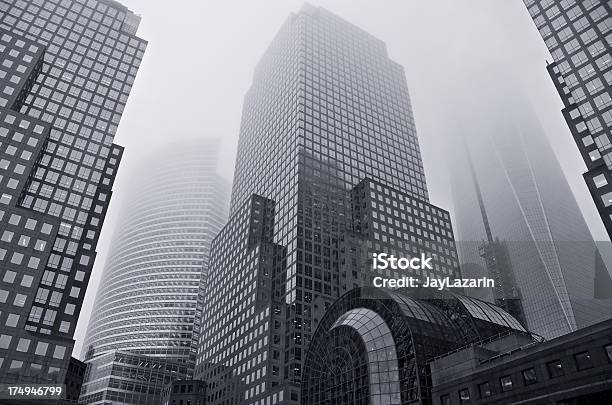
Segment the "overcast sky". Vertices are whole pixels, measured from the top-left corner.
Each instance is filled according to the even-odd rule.
[[[521,0],[312,0],[310,4],[321,5],[386,42],[390,58],[404,66],[413,106],[432,203],[453,211],[443,150],[443,134],[452,132],[453,120],[444,118],[449,104],[464,97],[478,97],[478,77],[518,77],[545,130],[595,239],[608,239],[581,175],[586,169],[560,111],[562,104],[545,68],[550,57]],[[222,174],[231,180],[244,94],[250,85],[255,65],[288,15],[302,7],[302,0],[120,0],[143,18],[138,34],[149,43],[115,141],[126,149],[115,184],[113,196],[98,248],[98,255],[75,335],[76,343],[74,355],[79,356],[93,302],[124,193],[130,186],[130,175],[138,161],[150,150],[173,140],[197,137],[220,137],[224,142]],[[473,119],[478,120],[478,111],[474,111]],[[462,79],[472,82],[457,85]],[[465,95],[465,87],[473,90]],[[505,100],[499,100],[501,109]]]

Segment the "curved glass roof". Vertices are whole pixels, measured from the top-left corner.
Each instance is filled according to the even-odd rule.
[[[425,302],[414,299],[402,294],[393,292],[388,292],[388,295],[396,301],[406,316],[432,323],[434,323],[449,328],[453,328],[454,326],[450,324],[448,318],[438,309],[432,305]]]
[[[511,315],[500,308],[490,303],[465,296],[454,294],[452,295],[458,299],[473,317],[499,325],[523,332],[526,332],[525,328]]]
[[[423,372],[423,367],[429,359],[496,335],[503,331],[527,332],[515,318],[493,304],[476,299],[446,292],[426,297],[414,297],[406,290],[388,291],[370,287],[362,287],[351,290],[337,300],[323,316],[314,335],[307,353],[303,379],[311,383],[303,385],[303,394],[315,403],[322,404],[332,396],[345,389],[342,381],[327,381],[338,369],[339,352],[356,350],[363,362],[367,362],[367,373],[360,380],[370,390],[367,394],[373,403],[382,404],[410,403],[421,396],[420,387],[427,385],[427,377]],[[357,346],[350,344],[356,341],[362,342]],[[403,391],[398,391],[396,381]],[[345,326],[353,330],[348,332]]]

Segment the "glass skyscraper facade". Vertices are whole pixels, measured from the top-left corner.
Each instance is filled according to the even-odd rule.
[[[202,288],[205,283],[211,242],[226,221],[229,202],[229,185],[216,173],[219,154],[217,140],[176,142],[149,156],[132,178],[135,185],[126,197],[128,201],[123,205],[119,227],[114,235],[91,317],[84,345],[84,355],[88,367],[80,401],[89,404],[106,403],[111,400],[129,404],[149,404],[161,401],[162,388],[173,379],[193,376],[202,310]]]
[[[489,79],[482,79],[477,83],[483,88],[478,99],[456,103],[453,118],[457,124],[457,133],[449,134],[447,159],[453,195],[457,247],[461,260],[461,269],[465,277],[496,276],[498,290],[481,291],[483,298],[493,300],[525,322],[526,328],[547,338],[552,338],[591,324],[609,315],[611,306],[595,297],[598,251],[566,179],[542,127],[531,107],[528,98],[520,89],[520,81],[511,76],[495,76],[494,71]],[[469,118],[470,111],[480,111],[479,120]],[[477,294],[471,288],[468,294]]]
[[[553,62],[548,65],[548,70],[564,104],[563,114],[587,167],[587,172],[583,175],[608,234],[612,236],[612,96],[611,90],[612,85],[612,4],[605,0],[523,0],[552,56]]]
[[[245,403],[252,404],[299,403],[305,355],[320,316],[341,294],[372,279],[371,252],[435,253],[436,264],[431,274],[419,273],[414,275],[458,276],[458,270],[449,213],[429,203],[420,152],[403,68],[388,58],[385,43],[323,9],[307,5],[289,17],[257,66],[253,82],[245,98],[233,187],[230,220],[212,244],[209,281],[205,288],[204,318],[195,376],[208,381],[207,400],[214,404]]]
[[[140,19],[118,2],[105,0],[1,0],[0,5],[0,117],[0,240],[0,382],[64,382],[74,343],[72,338],[96,253],[95,249],[111,195],[111,189],[123,149],[112,142],[147,43],[135,35]]]

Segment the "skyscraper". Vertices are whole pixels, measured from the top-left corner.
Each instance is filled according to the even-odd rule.
[[[211,246],[210,275],[205,294],[203,327],[195,375],[208,381],[207,400],[213,403],[298,403],[304,357],[321,314],[343,293],[372,279],[371,252],[436,253],[436,265],[431,275],[457,276],[454,242],[448,213],[429,203],[417,137],[403,68],[389,59],[383,42],[325,10],[307,5],[289,17],[255,69],[254,81],[245,98],[236,164],[229,221]],[[419,270],[418,276],[430,275]]]
[[[510,75],[505,76],[492,74],[490,78],[463,77],[467,87],[480,87],[479,98],[455,103],[449,117],[457,123],[456,133],[447,135],[449,148],[447,158],[451,179],[458,251],[464,276],[477,276],[479,271],[497,278],[495,297],[487,297],[525,321],[526,328],[547,338],[552,338],[591,324],[609,314],[610,307],[603,302],[595,299],[597,248],[554,153],[528,99],[520,89],[520,82]],[[474,120],[469,114],[479,110],[479,120]],[[468,267],[467,262],[481,265]]]
[[[161,400],[162,389],[171,379],[192,377],[202,314],[202,283],[206,283],[207,266],[211,241],[226,221],[229,199],[229,186],[216,172],[219,155],[217,141],[180,141],[152,154],[133,177],[134,186],[122,211],[120,224],[114,236],[98,292],[84,345],[85,357],[88,367],[80,401],[87,404],[114,401],[131,404],[150,404]]]
[[[1,134],[0,193],[0,380],[4,382],[63,382],[68,368],[74,342],[72,338],[96,253],[95,249],[111,195],[111,189],[123,149],[112,142],[147,43],[136,36],[139,18],[118,2],[106,0],[36,0],[24,1],[2,0],[0,4],[0,83],[3,91],[0,96]]]
[[[608,233],[612,237],[612,134],[612,95],[610,91],[612,84],[612,6],[609,1],[595,0],[563,0],[559,2],[548,0],[523,0],[554,60],[547,68],[564,104],[563,114],[587,167],[587,171],[583,176]]]

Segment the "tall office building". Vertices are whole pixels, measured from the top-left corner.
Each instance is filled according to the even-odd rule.
[[[552,338],[591,324],[609,315],[611,306],[595,298],[598,251],[561,168],[541,126],[517,80],[510,76],[493,76],[487,78],[465,77],[466,86],[479,86],[479,97],[454,103],[448,118],[456,122],[456,132],[446,137],[449,147],[447,159],[451,179],[456,225],[456,239],[464,276],[490,275],[497,279],[496,290],[488,297],[526,323],[526,328],[547,338]],[[479,120],[470,119],[471,111],[479,111]],[[479,264],[470,267],[466,263]]]
[[[564,103],[563,114],[587,167],[587,171],[583,176],[608,233],[612,237],[612,94],[610,90],[612,83],[612,3],[604,0],[564,0],[560,1],[544,0],[523,0],[554,60],[546,67]]]
[[[72,338],[96,253],[96,246],[111,194],[111,188],[123,149],[112,142],[147,43],[135,36],[140,18],[114,0],[39,0],[23,1],[1,0],[0,5],[0,155],[0,382],[63,382],[69,365],[74,342]]]
[[[434,270],[410,273],[416,275],[457,276],[454,242],[448,213],[429,203],[417,137],[403,68],[389,59],[383,42],[325,10],[307,5],[287,20],[256,68],[253,83],[245,96],[229,221],[212,244],[209,281],[205,293],[203,329],[195,374],[208,382],[207,400],[214,404],[243,403],[299,403],[304,357],[321,314],[342,294],[360,284],[369,283],[373,274],[370,252],[400,252],[412,255],[436,253]],[[391,277],[390,270],[379,270]]]
[[[226,221],[229,202],[229,186],[216,172],[219,155],[217,141],[179,141],[148,157],[133,178],[134,186],[122,208],[120,223],[114,235],[84,342],[85,360],[88,365],[80,402],[87,404],[107,403],[113,401],[128,404],[151,404],[161,401],[164,385],[177,378],[187,378],[193,375],[202,311],[202,283],[206,283],[206,274],[211,242]]]

